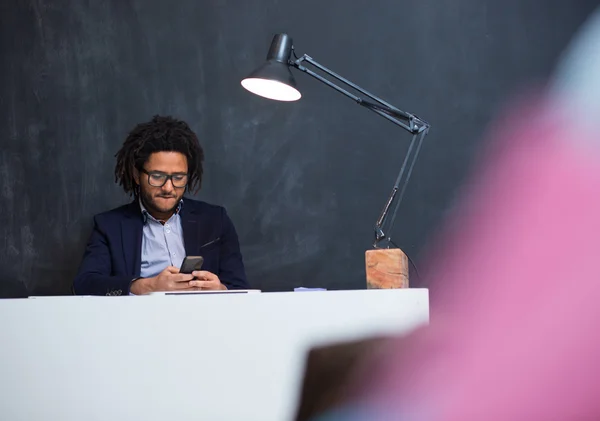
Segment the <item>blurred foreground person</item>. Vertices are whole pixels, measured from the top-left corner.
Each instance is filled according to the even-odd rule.
[[[348,405],[317,419],[322,420],[479,421],[600,420],[600,221],[600,13],[596,13],[584,27],[565,56],[552,83],[543,93],[520,102],[504,118],[497,120],[490,137],[491,143],[463,197],[462,204],[447,225],[429,259],[431,270],[426,276],[436,284],[430,326],[383,347],[355,373],[354,389],[347,398]]]

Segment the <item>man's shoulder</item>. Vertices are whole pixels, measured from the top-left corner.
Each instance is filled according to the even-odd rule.
[[[139,205],[136,201],[134,201],[127,204],[99,213],[94,216],[94,220],[106,223],[119,220],[124,218],[141,217],[141,211]],[[226,213],[225,208],[222,206],[186,197],[183,199],[182,212],[200,213],[217,216]]]
[[[131,202],[120,206],[94,215],[94,219],[98,221],[108,221],[121,219],[124,217],[130,216],[141,215],[141,212],[139,206],[136,202]]]
[[[215,213],[215,214],[224,212],[224,207],[219,205],[213,204],[204,201],[188,198],[186,196],[183,200],[183,212],[191,211],[192,212],[202,212]]]

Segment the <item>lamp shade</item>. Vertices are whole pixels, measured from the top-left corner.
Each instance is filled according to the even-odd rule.
[[[249,91],[255,94],[269,99],[283,101],[294,101],[300,99],[301,95],[296,86],[296,81],[289,67],[289,61],[292,49],[292,39],[286,34],[276,34],[273,39],[267,57],[267,61],[261,66],[241,81],[242,86]]]

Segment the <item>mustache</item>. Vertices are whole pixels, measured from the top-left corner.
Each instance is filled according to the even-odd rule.
[[[174,195],[158,195],[155,197],[168,198],[175,198],[178,196]]]

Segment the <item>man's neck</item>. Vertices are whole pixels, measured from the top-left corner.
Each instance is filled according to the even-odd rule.
[[[147,206],[145,204],[142,198],[140,196],[139,200],[140,208],[142,212],[146,212],[153,218],[157,221],[164,225],[175,213],[176,209],[168,213],[165,213],[153,211],[149,210]]]
[[[175,212],[171,212],[170,214],[165,214],[161,213],[159,214],[155,213],[151,213],[150,211],[147,212],[155,219],[159,222],[164,225],[172,216],[174,213]]]

